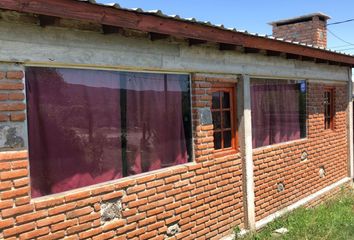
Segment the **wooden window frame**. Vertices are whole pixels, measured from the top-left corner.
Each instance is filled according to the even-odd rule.
[[[334,87],[325,87],[324,90],[324,96],[326,92],[330,94],[330,101],[327,105],[324,98],[324,129],[327,130],[333,130],[334,128],[334,107],[335,101],[334,93],[335,95]],[[328,104],[330,106],[329,127],[327,127],[327,120],[328,118],[326,114],[326,108]]]
[[[238,152],[238,138],[237,123],[237,119],[236,90],[236,86],[235,84],[227,83],[216,83],[218,84],[213,84],[212,89],[212,94],[215,92],[228,92],[230,95],[230,108],[226,108],[230,110],[230,121],[231,127],[227,129],[224,129],[221,125],[221,130],[217,130],[216,132],[222,132],[231,130],[231,147],[224,148],[223,145],[223,133],[221,139],[222,143],[221,144],[222,148],[216,150],[214,145],[214,153],[218,154],[227,152],[228,153]],[[220,99],[220,108],[218,109],[213,109],[211,105],[211,113],[216,112],[220,112],[222,113],[224,110],[222,106],[221,96]],[[223,124],[223,114],[221,114],[221,120],[221,124]],[[214,132],[215,134],[215,129],[214,128]]]

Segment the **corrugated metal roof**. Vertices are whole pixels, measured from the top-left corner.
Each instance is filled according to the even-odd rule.
[[[114,8],[127,11],[135,12],[157,16],[165,18],[175,19],[175,20],[194,23],[208,26],[220,29],[239,33],[252,36],[280,41],[290,43],[296,45],[306,46],[312,48],[324,50],[331,52],[348,56],[354,56],[350,54],[343,52],[332,50],[331,49],[304,43],[295,41],[286,40],[282,38],[278,38],[268,35],[259,34],[255,33],[250,33],[245,30],[241,30],[234,28],[226,28],[222,25],[214,24],[208,21],[199,21],[194,18],[182,18],[178,15],[168,15],[164,13],[160,10],[144,10],[140,8],[126,8],[122,7],[117,3],[105,3],[107,4],[97,2],[94,0],[75,0],[81,2],[86,2],[91,4],[103,6],[111,8]],[[327,15],[322,14],[326,17]]]

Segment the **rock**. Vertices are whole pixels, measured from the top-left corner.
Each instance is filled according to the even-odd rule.
[[[110,221],[116,219],[120,219],[122,216],[122,210],[123,210],[121,201],[120,200],[116,200],[118,201],[106,202],[101,204],[101,220],[104,222]]]
[[[283,227],[283,228],[276,229],[274,232],[278,234],[281,234],[282,235],[287,233],[288,231],[288,229]]]
[[[24,147],[23,130],[22,126],[18,126],[14,124],[12,125],[0,125],[0,148],[19,148]]]
[[[178,224],[176,224],[178,223],[174,224],[168,227],[166,234],[170,237],[175,235],[180,232],[180,229]]]

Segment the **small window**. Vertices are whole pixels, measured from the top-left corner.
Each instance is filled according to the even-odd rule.
[[[223,88],[214,88],[212,96],[212,114],[214,129],[214,150],[232,149],[236,149],[236,141],[235,118],[236,114],[234,108],[234,87],[225,87]]]
[[[334,111],[334,92],[333,88],[326,88],[324,92],[324,129],[333,129],[334,123],[333,125]]]

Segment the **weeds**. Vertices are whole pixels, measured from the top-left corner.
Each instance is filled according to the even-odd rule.
[[[322,204],[314,208],[299,208],[267,225],[266,227],[255,233],[251,233],[239,239],[246,240],[268,240],[272,239],[287,240],[354,240],[354,191],[341,191],[341,194],[337,197]],[[274,230],[282,227],[288,228],[289,232],[283,235],[275,235]]]

